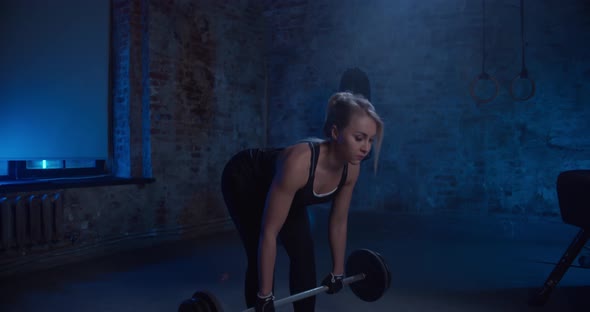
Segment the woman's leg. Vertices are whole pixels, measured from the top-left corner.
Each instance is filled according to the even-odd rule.
[[[222,192],[228,211],[239,234],[245,250],[247,258],[247,265],[244,284],[244,295],[247,307],[249,308],[255,305],[257,293],[259,287],[258,278],[258,253],[259,237],[261,229],[261,222],[264,205],[259,198],[264,198],[264,196],[254,196],[254,192],[251,180],[244,176],[239,176],[239,169],[234,166],[228,165],[225,169],[222,176]]]
[[[307,207],[293,206],[291,209],[283,227],[279,235],[285,249],[290,260],[289,285],[291,294],[302,292],[317,287],[314,245],[307,211]],[[294,312],[313,312],[315,308],[316,297],[312,296],[293,303]]]
[[[244,284],[244,295],[247,308],[254,307],[256,300],[257,292],[259,288],[258,253],[260,226],[260,221],[257,225],[255,222],[250,223],[247,221],[237,221],[247,224],[247,226],[240,226],[239,232],[246,252],[247,260],[247,265]]]

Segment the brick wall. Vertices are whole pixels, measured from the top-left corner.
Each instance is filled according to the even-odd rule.
[[[193,223],[201,218],[212,218],[226,216],[219,187],[221,171],[225,162],[235,152],[244,147],[263,144],[263,130],[262,117],[264,92],[262,83],[264,79],[261,28],[259,24],[260,10],[246,3],[228,2],[221,4],[215,1],[178,1],[174,2],[150,1],[150,92],[151,150],[153,174],[162,188],[160,198],[170,212],[170,223]]]
[[[525,1],[526,66],[536,83],[536,95],[525,102],[513,101],[509,92],[512,79],[521,71],[521,49],[519,1],[486,1],[486,70],[499,81],[499,94],[493,101],[483,106],[477,105],[469,92],[470,83],[482,71],[482,2],[461,0],[393,1],[270,1],[264,12],[272,32],[268,46],[270,79],[270,144],[287,144],[300,137],[311,135],[319,136],[327,97],[338,88],[341,75],[349,68],[357,67],[369,75],[373,103],[387,124],[378,176],[370,175],[370,161],[364,164],[364,172],[354,197],[353,210],[388,210],[402,213],[488,215],[535,218],[557,216],[555,180],[559,172],[571,168],[590,167],[590,42],[590,4],[583,0],[563,2],[555,0]],[[484,95],[486,84],[479,84],[476,90]]]
[[[113,204],[119,208],[109,213],[115,218],[122,218],[127,223],[117,226],[124,231],[146,231],[153,227],[195,226],[202,222],[227,219],[219,187],[221,171],[226,160],[240,148],[264,144],[262,117],[264,106],[264,72],[260,18],[262,9],[247,2],[187,1],[158,1],[134,0],[115,5],[115,21],[123,21],[113,27],[130,30],[114,40],[129,62],[120,62],[121,72],[114,90],[123,90],[124,95],[116,97],[127,110],[114,108],[122,127],[128,129],[131,152],[124,164],[131,164],[131,168],[121,172],[130,172],[130,176],[152,176],[157,181],[143,189],[132,192],[123,189],[124,198],[113,198]],[[119,225],[120,221],[103,218],[100,223]],[[124,133],[120,141],[127,142]]]

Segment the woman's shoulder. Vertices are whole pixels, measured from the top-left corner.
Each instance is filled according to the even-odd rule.
[[[282,183],[286,183],[295,189],[298,189],[307,183],[307,173],[309,170],[311,153],[307,143],[296,143],[282,148],[276,163],[275,179],[279,179]]]
[[[285,162],[290,163],[300,163],[305,162],[306,159],[309,163],[309,158],[311,154],[311,150],[308,142],[297,142],[288,146],[283,149],[282,158]]]
[[[300,171],[303,173],[307,174],[311,164],[312,149],[311,145],[309,141],[298,141],[286,147],[282,151],[280,159],[284,167],[290,168],[294,171]]]

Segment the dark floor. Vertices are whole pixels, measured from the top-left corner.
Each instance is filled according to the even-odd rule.
[[[567,272],[543,308],[528,308],[527,297],[542,284],[578,230],[558,222],[524,221],[505,221],[495,218],[447,218],[400,216],[391,214],[355,213],[350,217],[348,250],[367,248],[380,252],[388,262],[392,277],[391,288],[381,300],[372,303],[362,302],[347,288],[337,295],[319,294],[317,301],[317,311],[510,311],[590,311],[590,269],[572,267]],[[31,273],[5,279],[1,283],[0,311],[176,311],[180,302],[189,297],[197,290],[207,290],[215,293],[222,302],[225,311],[240,311],[244,309],[241,286],[245,261],[238,238],[233,231],[213,238],[180,242],[138,251],[128,252],[41,272]],[[317,239],[316,248],[319,276],[328,273],[330,261],[325,230],[320,226],[325,220],[325,211],[314,214],[313,221]],[[287,296],[287,257],[279,248],[276,297]],[[277,311],[291,311],[291,306],[285,306]]]

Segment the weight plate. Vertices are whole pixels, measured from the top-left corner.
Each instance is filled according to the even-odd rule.
[[[380,299],[390,286],[391,274],[386,263],[380,254],[367,249],[360,249],[351,253],[347,260],[345,269],[346,271],[346,276],[353,276],[361,273],[365,274],[365,279],[354,282],[349,285],[354,294],[362,300],[368,302],[372,302]]]
[[[194,311],[203,312],[223,312],[223,308],[218,300],[212,293],[205,291],[198,291],[194,293],[192,299],[195,301],[200,302],[199,309]]]

